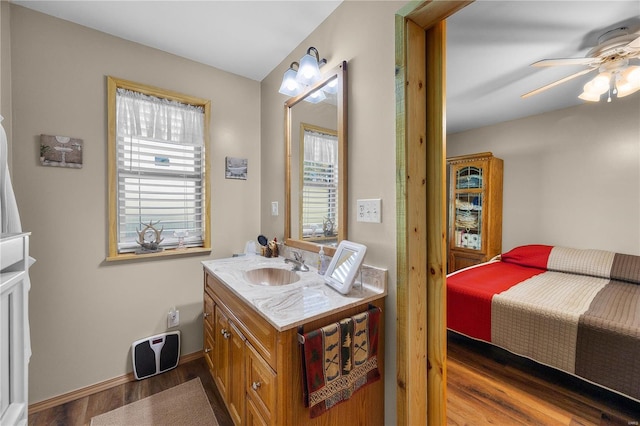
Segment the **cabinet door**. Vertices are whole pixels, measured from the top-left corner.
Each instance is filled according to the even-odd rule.
[[[255,406],[251,399],[247,399],[246,412],[246,419],[245,426],[268,426],[269,424],[262,416],[258,410]]]
[[[215,318],[214,315],[214,307],[213,300],[209,294],[205,291],[204,295],[203,316],[203,333],[204,331],[203,349],[205,358],[210,370],[214,370],[214,353],[213,349],[215,344],[214,325]]]
[[[230,353],[229,360],[229,375],[230,379],[228,383],[228,407],[230,415],[236,424],[241,424],[244,417],[245,395],[244,370],[245,343],[246,339],[240,332],[233,322],[229,320],[229,328],[230,336],[225,340],[228,340]]]
[[[452,229],[450,237],[451,247],[477,251],[482,253],[484,241],[484,219],[483,210],[485,198],[486,168],[483,162],[473,162],[460,165],[455,165],[452,169],[451,183],[452,187],[451,196],[451,225]]]
[[[215,323],[214,333],[215,337],[213,363],[214,361],[214,380],[223,399],[227,402],[229,395],[229,346],[229,338],[230,334],[229,327],[229,322],[227,317],[222,310],[217,307],[214,309]]]
[[[276,374],[254,348],[249,344],[247,344],[246,355],[247,364],[246,365],[246,387],[248,399],[252,401],[260,414],[265,420],[266,423],[273,423],[275,419],[273,418],[276,406]]]

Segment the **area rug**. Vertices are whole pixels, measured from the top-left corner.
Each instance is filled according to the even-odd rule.
[[[127,426],[134,425],[138,426],[185,425],[201,425],[214,426],[218,424],[200,380],[196,378],[187,382],[111,411],[91,418],[91,426]]]

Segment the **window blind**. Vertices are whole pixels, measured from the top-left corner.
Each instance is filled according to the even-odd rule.
[[[334,235],[338,228],[338,217],[337,213],[338,201],[338,183],[337,136],[305,129],[304,134],[304,151],[302,197],[302,217],[303,237],[310,238]],[[331,222],[332,234],[325,235],[325,226],[327,222]]]
[[[117,189],[118,253],[135,251],[138,247],[139,233],[147,224],[153,224],[158,229],[163,229],[161,247],[170,248],[177,247],[181,242],[187,247],[203,246],[205,229],[204,198],[204,112],[201,108],[118,88],[116,95]]]

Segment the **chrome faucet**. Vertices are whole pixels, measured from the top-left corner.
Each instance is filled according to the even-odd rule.
[[[306,265],[301,253],[297,251],[292,251],[292,252],[294,259],[286,258],[285,259],[285,263],[293,263],[292,271],[299,271],[304,272],[309,271],[309,267]]]

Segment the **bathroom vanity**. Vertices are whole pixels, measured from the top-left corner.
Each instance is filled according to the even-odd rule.
[[[353,424],[381,425],[384,421],[384,387],[383,378],[361,388],[348,399],[315,418],[311,418],[303,400],[303,371],[298,333],[317,329],[365,311],[373,304],[384,310],[384,299],[386,295],[386,279],[364,279],[365,284],[355,287],[345,296],[326,285],[314,268],[307,272],[290,273],[291,265],[285,263],[283,258],[264,258],[256,255],[226,259],[204,261],[204,352],[210,371],[236,425],[320,425]],[[380,375],[384,378],[384,321],[381,317],[377,358]]]

